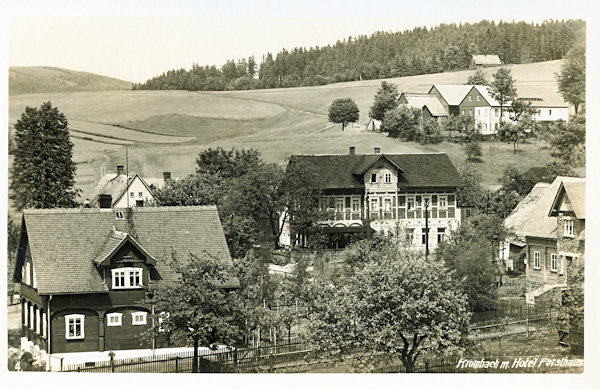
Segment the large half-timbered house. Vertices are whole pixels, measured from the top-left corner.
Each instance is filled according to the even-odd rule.
[[[349,154],[341,155],[296,155],[291,157],[291,161],[300,160],[318,167],[324,184],[318,206],[328,215],[321,223],[332,234],[348,232],[353,233],[364,231],[367,225],[376,231],[403,231],[410,245],[417,248],[425,248],[428,242],[429,248],[433,248],[459,226],[461,214],[457,199],[457,190],[462,184],[462,179],[447,155],[443,153],[392,154],[380,152],[380,148],[375,148],[374,153],[359,155],[355,153],[355,147],[350,147]],[[286,225],[280,243],[286,246],[291,246],[298,242],[299,237]],[[426,207],[429,215],[426,221]],[[427,235],[426,224],[429,230]]]

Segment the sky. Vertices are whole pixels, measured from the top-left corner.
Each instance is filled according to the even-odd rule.
[[[253,55],[258,61],[267,52],[276,53],[285,48],[320,46],[332,44],[349,36],[368,35],[376,31],[399,31],[419,26],[431,26],[451,22],[476,22],[482,19],[540,21],[550,19],[584,18],[591,8],[584,2],[556,1],[552,0],[519,2],[513,1],[491,2],[465,0],[452,2],[452,8],[443,1],[408,2],[404,1],[313,1],[176,1],[109,1],[98,2],[47,1],[11,2],[5,5],[8,17],[8,66],[53,66],[95,73],[135,82],[142,82],[165,71],[176,68],[190,68],[192,64],[221,66],[228,59],[246,58]]]

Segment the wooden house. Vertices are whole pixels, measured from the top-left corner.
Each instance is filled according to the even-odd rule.
[[[217,211],[216,206],[195,206],[191,207],[152,207],[123,209],[105,208],[55,209],[24,210],[19,248],[14,277],[21,285],[22,329],[22,347],[49,354],[60,353],[149,348],[149,342],[140,336],[150,325],[152,308],[143,301],[150,285],[165,283],[178,283],[177,278],[168,264],[175,254],[176,261],[186,261],[190,255],[212,257],[231,265],[231,260]],[[233,279],[224,284],[223,288],[236,288],[239,282]]]
[[[498,55],[472,55],[472,59],[470,65],[471,69],[472,68],[491,67],[496,66],[503,65]]]
[[[350,147],[349,153],[344,155],[293,155],[289,161],[303,161],[318,167],[323,177],[324,186],[318,205],[328,217],[320,223],[327,233],[332,234],[365,232],[368,227],[376,231],[395,231],[405,233],[408,244],[416,248],[424,249],[427,245],[432,249],[449,235],[460,223],[461,214],[456,195],[458,189],[462,184],[462,179],[447,155],[443,153],[392,154],[380,152],[380,148],[375,148],[374,153],[357,155],[354,147]],[[296,243],[304,244],[299,234],[291,230],[289,224],[284,225],[284,233],[281,237],[281,245],[292,246]],[[426,232],[426,205],[428,209],[427,223],[430,231]]]

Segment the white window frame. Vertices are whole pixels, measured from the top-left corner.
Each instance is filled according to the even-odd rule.
[[[407,197],[407,211],[414,210],[416,209],[416,200],[414,196],[409,196],[411,197]]]
[[[360,199],[354,198],[353,198],[351,202],[352,213],[353,212],[360,212]],[[356,209],[355,207],[356,205]]]
[[[563,220],[564,222],[564,229],[563,236],[566,237],[574,237],[574,227],[573,220],[569,218]]]
[[[65,338],[69,340],[78,339],[85,339],[85,315],[81,314],[72,314],[65,316]],[[79,335],[75,335],[71,336],[69,333],[69,328],[71,320],[74,321],[73,325],[76,326],[76,321],[80,321],[81,325],[80,329],[81,331]]]
[[[132,325],[146,325],[147,323],[147,312],[139,311],[137,312],[135,312],[131,313],[132,319]],[[140,316],[140,315],[144,318],[141,320],[136,320],[136,316]]]
[[[142,288],[143,284],[143,269],[136,267],[121,267],[119,268],[115,268],[111,270],[112,276],[112,289],[127,289]],[[139,284],[133,286],[130,280],[132,275],[136,275],[134,274],[139,273]],[[117,286],[116,283],[117,279],[116,274],[120,274],[123,273],[124,279],[124,284]]]
[[[392,198],[390,197],[385,197],[383,200],[383,211],[386,212],[391,212],[393,208],[392,205]],[[385,207],[389,205],[389,208]]]
[[[540,252],[538,251],[534,251],[534,255],[533,268],[536,269],[541,269],[540,264]]]
[[[30,275],[31,269],[31,263],[28,261],[26,261],[25,266],[25,284],[30,285],[31,285],[31,273]]]
[[[36,318],[35,316],[36,322],[35,320],[36,324],[34,325],[36,325],[35,329],[36,333],[40,334],[40,321],[41,323],[40,309],[38,308],[36,308]]]
[[[30,302],[29,307],[29,317],[30,315],[29,321],[29,325],[30,329],[34,330],[34,308],[32,304]]]
[[[138,198],[143,198],[143,192],[138,192]]]
[[[468,98],[469,102],[472,102],[472,97],[470,94]]]
[[[438,199],[438,208],[441,210],[445,210],[448,208],[447,197],[448,196],[439,196]]]
[[[392,177],[391,173],[385,173],[385,183],[392,183]]]
[[[122,326],[122,313],[110,313],[105,317],[107,317],[106,324],[108,326]],[[117,321],[113,322],[110,321],[113,319],[117,319]]]
[[[414,235],[415,229],[413,228],[409,228],[407,229],[406,230],[406,238],[409,244],[412,244],[414,241]]]
[[[479,103],[480,99],[480,96],[478,95],[477,94],[476,99]]]
[[[554,253],[551,254],[550,270],[553,272],[557,272],[558,270],[558,255]]]

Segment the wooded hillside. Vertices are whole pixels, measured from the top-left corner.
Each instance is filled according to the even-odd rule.
[[[539,24],[520,22],[503,22],[483,21],[473,24],[442,24],[434,28],[419,27],[401,32],[377,32],[369,36],[350,37],[325,47],[297,48],[264,55],[259,65],[253,57],[227,61],[222,67],[193,65],[191,69],[174,69],[150,79],[146,83],[134,85],[134,89],[223,90],[237,90],[322,85],[336,82],[397,77],[443,72],[468,68],[473,54],[497,54],[504,63],[527,63],[561,59],[574,44],[585,40],[585,22],[580,20],[554,21],[550,20]]]

